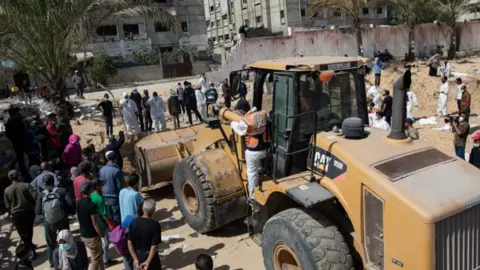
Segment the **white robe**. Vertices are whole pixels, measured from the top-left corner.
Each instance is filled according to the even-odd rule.
[[[201,87],[201,91],[205,94],[208,89],[207,81],[205,77],[202,76],[199,80],[199,83]]]
[[[388,130],[390,130],[390,126],[386,120],[385,117],[380,118],[382,119],[375,119],[373,123],[373,127],[376,128]]]
[[[367,98],[371,99],[372,100],[374,104],[374,108],[378,110],[381,110],[381,102],[382,104],[381,96],[379,90],[380,89],[376,86],[372,86],[368,89],[367,94]]]
[[[199,112],[202,117],[202,119],[205,119],[207,117],[206,110],[206,97],[203,91],[199,90],[196,90],[195,93],[196,98],[197,102],[197,108]]]
[[[443,116],[447,115],[447,105],[449,89],[449,86],[448,81],[440,86],[439,92],[438,106],[437,113],[439,116]]]
[[[159,132],[167,128],[165,118],[165,108],[163,100],[159,95],[157,99],[156,98],[152,96],[147,102],[150,107],[150,112],[152,119],[152,123],[153,127],[156,132]]]
[[[123,118],[125,122],[125,125],[127,134],[131,134],[136,133],[141,131],[140,126],[137,115],[139,111],[134,100],[130,99],[122,99],[120,102],[120,106],[122,109]]]
[[[408,99],[406,107],[407,111],[407,116],[405,117],[413,119],[414,117],[413,112],[413,108],[414,104],[416,106],[418,105],[417,100],[416,94],[411,91],[408,91],[407,93],[407,97]]]

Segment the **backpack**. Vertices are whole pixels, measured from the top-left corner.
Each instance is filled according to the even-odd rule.
[[[110,232],[109,233],[109,239],[112,244],[118,253],[122,256],[128,256],[129,254],[127,243],[127,238],[126,229],[125,229],[120,225]]]
[[[64,208],[62,203],[60,200],[60,195],[55,192],[59,189],[58,188],[54,188],[50,193],[47,189],[42,192],[46,195],[42,198],[42,204],[44,217],[46,222],[53,224],[58,222],[64,219],[65,215]]]

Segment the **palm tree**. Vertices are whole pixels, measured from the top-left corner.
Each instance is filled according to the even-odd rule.
[[[466,14],[479,7],[478,1],[468,0],[432,0],[433,3],[441,21],[445,22],[450,29],[451,33],[450,40],[450,47],[448,53],[448,59],[454,59],[457,48],[457,42],[456,38],[457,30],[456,32],[457,21],[461,16]]]
[[[363,43],[361,29],[361,17],[363,14],[363,9],[367,4],[367,0],[309,0],[308,3],[310,11],[309,10],[310,14],[314,14],[312,18],[316,17],[324,9],[336,9],[344,11],[353,17],[353,24],[355,28],[357,41],[358,54],[363,57]]]
[[[429,2],[422,0],[384,0],[385,3],[389,4],[394,7],[401,17],[406,25],[409,27],[408,44],[408,49],[407,60],[412,62],[415,58],[415,25],[422,15],[420,11],[425,9],[425,5],[429,5]]]
[[[159,5],[152,0],[18,0],[0,0],[0,56],[13,60],[27,72],[35,76],[45,83],[50,92],[53,101],[57,106],[57,112],[61,117],[66,115],[66,107],[64,90],[66,78],[70,69],[76,64],[76,59],[72,55],[72,51],[81,49],[82,44],[92,35],[99,26],[107,20],[134,16],[153,17],[167,28],[174,29],[176,25],[175,18]]]

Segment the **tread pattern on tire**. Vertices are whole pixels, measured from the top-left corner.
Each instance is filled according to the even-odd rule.
[[[311,249],[311,251],[315,258],[317,269],[338,269],[353,270],[353,258],[349,251],[348,245],[345,241],[343,236],[336,226],[332,223],[322,214],[311,210],[295,208],[291,208],[281,212],[274,216],[266,223],[265,228],[272,222],[279,219],[287,220],[302,236],[304,240]]]
[[[207,180],[205,175],[196,164],[196,156],[190,156],[183,161],[195,172],[197,179],[189,179],[193,181],[198,181],[203,190],[203,195],[205,200],[206,210],[206,221],[207,221],[202,229],[198,230],[201,233],[206,233],[216,229],[216,220],[215,215],[213,193],[211,187]],[[184,216],[189,213],[182,213]],[[177,199],[177,203],[181,203]]]

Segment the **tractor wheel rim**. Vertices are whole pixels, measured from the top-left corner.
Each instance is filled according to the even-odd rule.
[[[199,204],[198,196],[193,186],[187,181],[184,183],[182,187],[182,199],[188,211],[192,214],[198,214]]]
[[[296,254],[295,253],[287,244],[281,242],[276,245],[273,255],[274,259],[274,269],[277,270],[301,270],[302,268],[301,264]]]

